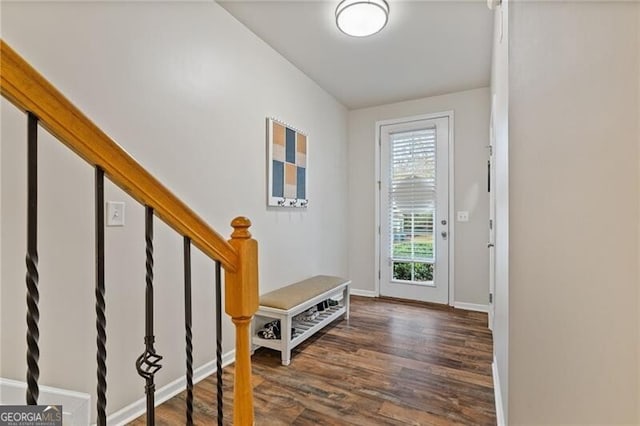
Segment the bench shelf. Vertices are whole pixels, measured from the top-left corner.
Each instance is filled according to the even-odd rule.
[[[322,279],[333,278],[330,288],[325,290],[318,294],[311,292],[308,298],[287,309],[276,308],[262,305],[262,301],[254,320],[254,326],[252,332],[252,341],[254,345],[280,351],[283,365],[289,365],[291,357],[291,350],[332,322],[343,316],[348,320],[349,314],[349,291],[350,281],[333,277],[315,277],[286,288],[295,291],[300,291],[300,287],[313,284],[313,279]],[[323,311],[319,311],[317,318],[309,321],[296,321],[292,318],[325,300],[341,296],[342,298],[338,305],[330,306]],[[265,339],[256,335],[256,330],[265,323],[275,319],[280,320],[281,339]],[[272,296],[276,292],[272,292],[264,296]],[[282,294],[282,289],[276,291]],[[294,327],[295,332],[291,334]]]
[[[318,331],[344,314],[345,314],[346,310],[343,306],[332,306],[327,310],[320,312],[317,318],[308,322],[296,321],[292,321],[292,326],[295,330],[295,331],[291,339],[291,347],[293,348],[306,340]],[[263,339],[254,334],[253,342],[254,344],[276,350],[281,350],[282,346],[281,339]]]

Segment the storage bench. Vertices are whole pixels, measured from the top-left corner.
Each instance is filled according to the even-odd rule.
[[[291,350],[330,323],[343,315],[345,319],[349,319],[349,289],[351,281],[343,278],[331,276],[316,276],[265,294],[260,297],[260,305],[254,319],[252,333],[252,341],[254,345],[265,347],[280,351],[283,366],[289,365],[291,358]],[[319,312],[317,318],[309,321],[293,321],[293,317],[326,300],[337,296],[342,296],[342,300],[336,305]],[[280,320],[281,339],[265,339],[256,335],[257,328],[275,319]],[[292,328],[296,330],[292,334]]]

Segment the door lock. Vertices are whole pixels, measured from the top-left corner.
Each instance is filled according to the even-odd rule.
[[[441,224],[444,225],[448,224],[447,223],[447,221],[448,220],[445,219],[441,220]]]

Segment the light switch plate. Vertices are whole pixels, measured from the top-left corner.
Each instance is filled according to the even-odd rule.
[[[460,222],[468,222],[469,220],[469,212],[467,211],[458,211],[457,214],[457,221]]]
[[[119,226],[125,226],[125,206],[124,202],[108,201],[106,204],[106,226],[114,227]]]

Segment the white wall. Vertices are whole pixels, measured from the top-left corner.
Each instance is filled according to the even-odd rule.
[[[496,407],[499,420],[508,418],[509,366],[509,208],[509,1],[503,1],[501,6],[494,11],[494,31],[492,59],[492,81],[491,86],[494,136],[496,184],[495,193],[495,271],[494,317],[493,329],[494,351],[494,380],[496,392]]]
[[[515,2],[510,4],[509,145],[509,405],[509,424],[638,424],[638,381],[638,217],[638,34],[637,3],[613,2]]]
[[[377,188],[375,169],[375,125],[376,121],[454,110],[454,132],[455,158],[455,210],[468,210],[470,215],[469,223],[455,223],[455,301],[483,305],[488,304],[488,252],[486,247],[488,235],[487,155],[489,111],[489,88],[482,88],[462,92],[350,111],[349,116],[349,269],[354,288],[374,293],[376,280],[375,259],[375,213],[378,208],[375,204],[375,192]]]
[[[216,229],[228,236],[230,219],[244,214],[253,220],[252,232],[260,244],[260,283],[262,293],[317,273],[347,275],[347,110],[213,2],[97,2],[47,3],[3,2],[2,7],[2,38],[18,51],[91,118]],[[93,295],[93,170],[42,131],[40,158],[41,383],[95,394],[95,343]],[[144,248],[143,209],[118,190],[109,186],[107,200],[126,200],[126,227],[107,229],[108,411],[112,412],[143,396],[143,381],[135,374],[134,361],[143,349]],[[24,116],[3,100],[2,113],[2,361],[0,376],[23,380],[25,372],[24,282],[26,125]],[[156,379],[159,387],[181,376],[184,368],[184,338],[182,290],[182,240],[156,221],[156,347],[166,360]],[[265,119],[272,115],[310,133],[309,210],[267,210],[266,205]],[[214,358],[213,265],[197,252],[194,257],[194,338],[196,366]],[[225,325],[225,352],[233,348],[232,329],[228,320]]]

